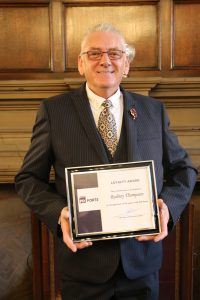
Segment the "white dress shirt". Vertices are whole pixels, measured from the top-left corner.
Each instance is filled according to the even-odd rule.
[[[112,103],[111,111],[113,114],[115,118],[117,129],[117,135],[118,141],[120,136],[122,124],[123,114],[123,99],[122,92],[121,94],[119,87],[115,94],[110,97],[109,98],[109,99]],[[102,104],[105,100],[105,98],[99,96],[93,93],[89,88],[87,84],[86,85],[86,91],[90,104],[91,108],[94,118],[96,126],[98,127],[98,122],[99,116],[101,112],[103,109]]]

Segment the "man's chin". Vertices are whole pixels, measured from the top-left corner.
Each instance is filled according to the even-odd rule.
[[[98,85],[102,87],[103,88],[109,88],[116,85],[117,84],[116,82],[116,78],[114,78],[110,76],[105,76],[103,77],[98,77],[97,79]]]

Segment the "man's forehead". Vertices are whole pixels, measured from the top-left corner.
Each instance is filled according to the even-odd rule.
[[[123,45],[123,41],[121,36],[118,33],[114,32],[108,32],[104,31],[106,32],[93,32],[89,34],[88,35],[85,39],[83,44],[83,48],[84,47],[101,48],[106,46],[106,48],[118,48],[118,47]]]

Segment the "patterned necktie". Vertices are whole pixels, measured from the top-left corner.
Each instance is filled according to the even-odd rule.
[[[104,142],[106,145],[112,156],[113,158],[117,145],[117,131],[115,119],[113,114],[111,113],[110,108],[112,106],[112,102],[110,100],[106,100],[102,103],[103,109],[100,114],[98,122],[98,129]]]

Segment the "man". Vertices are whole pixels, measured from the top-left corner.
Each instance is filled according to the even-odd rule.
[[[57,238],[57,251],[61,277],[61,286],[62,300],[79,300],[135,299],[156,300],[158,296],[158,274],[162,261],[162,240],[168,235],[168,229],[172,229],[189,200],[196,180],[196,171],[183,148],[179,145],[176,137],[168,128],[168,119],[162,103],[154,99],[133,93],[126,92],[120,85],[123,76],[128,75],[130,60],[134,55],[134,51],[127,45],[122,35],[109,24],[100,24],[89,31],[84,38],[81,47],[81,52],[78,59],[78,70],[86,79],[86,83],[77,90],[61,95],[43,101],[39,110],[34,128],[30,148],[27,153],[22,167],[16,178],[16,188],[19,194],[33,211],[49,228]],[[64,167],[84,166],[124,162],[154,160],[161,226],[161,233],[157,235],[93,242],[86,241],[78,243],[73,242],[69,233],[69,215],[67,206]],[[117,140],[114,150],[112,146],[106,146],[106,140],[100,130],[100,116],[103,109],[100,104],[110,101],[112,105],[111,112],[114,118]],[[52,164],[55,172],[55,188],[49,186],[49,175]],[[62,234],[60,237],[58,222],[61,226]]]

